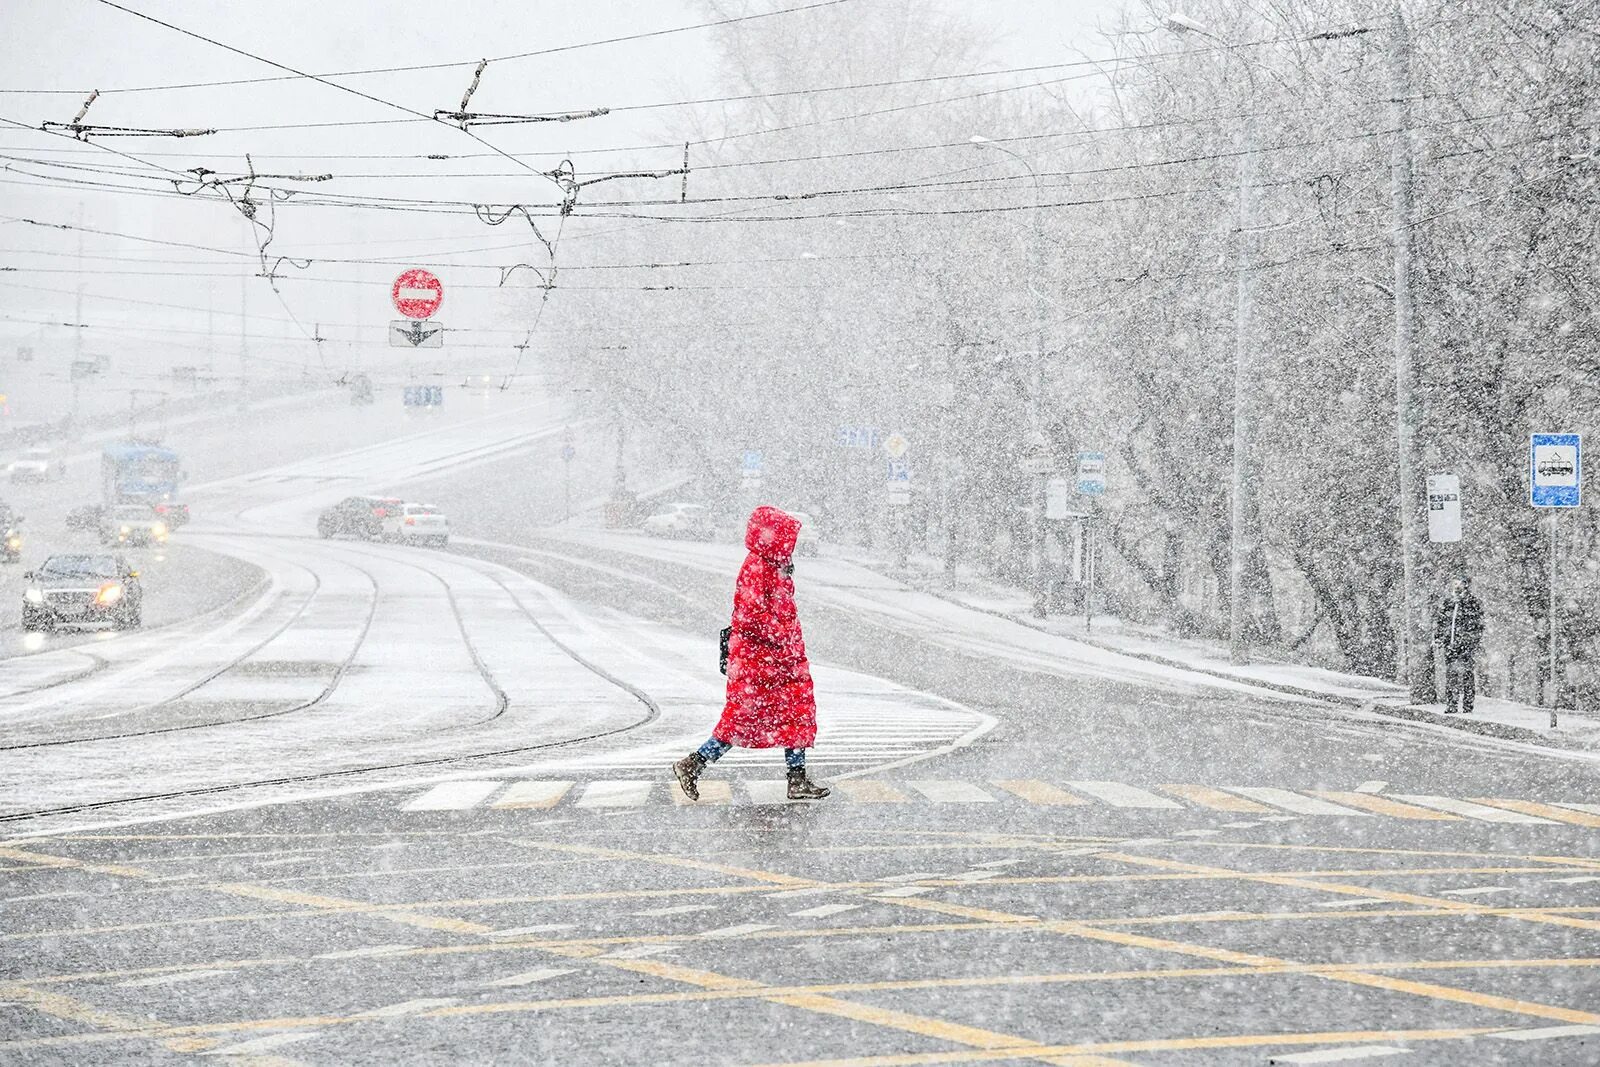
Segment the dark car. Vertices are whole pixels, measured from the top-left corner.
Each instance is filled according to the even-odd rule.
[[[347,498],[322,512],[318,517],[317,528],[320,537],[351,536],[369,540],[381,540],[385,532],[385,520],[401,512],[405,501],[398,498],[356,496]]]
[[[142,592],[137,573],[121,555],[102,554],[63,554],[50,556],[39,569],[25,574],[26,587],[22,604],[22,627],[27,631],[50,630],[62,625],[89,625],[110,623],[120,630],[142,625]]]
[[[190,509],[187,503],[167,501],[161,501],[152,505],[152,510],[166,525],[169,530],[174,530],[190,522]]]

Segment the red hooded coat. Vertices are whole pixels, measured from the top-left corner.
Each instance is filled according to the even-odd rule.
[[[777,508],[762,505],[751,512],[745,542],[749,552],[737,576],[730,636],[725,709],[712,735],[717,740],[749,748],[777,747],[808,748],[815,742],[816,724],[813,684],[797,614],[793,582],[787,571],[792,558],[801,523]]]

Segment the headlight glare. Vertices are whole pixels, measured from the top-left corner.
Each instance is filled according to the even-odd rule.
[[[96,596],[96,602],[102,605],[108,605],[114,603],[122,597],[123,589],[121,585],[116,583],[109,583],[101,587]]]
[[[24,594],[25,598],[29,603],[36,604],[43,604],[45,599],[43,592],[40,588],[30,588],[26,589]]]

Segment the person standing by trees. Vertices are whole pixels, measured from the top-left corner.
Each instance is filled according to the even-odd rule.
[[[706,767],[735,745],[752,748],[785,747],[788,800],[811,800],[825,798],[831,791],[809,780],[805,766],[805,750],[813,745],[817,730],[814,691],[795,601],[792,558],[802,523],[776,507],[759,506],[750,514],[745,541],[748,553],[737,577],[731,626],[727,636],[727,692],[724,711],[709,740],[671,767],[685,795],[698,801],[698,780]]]
[[[1472,713],[1476,684],[1474,660],[1484,629],[1482,604],[1471,592],[1471,578],[1462,574],[1451,581],[1448,596],[1443,599],[1437,612],[1434,627],[1434,643],[1444,652],[1446,673],[1445,713],[1456,713],[1459,696],[1461,713]]]

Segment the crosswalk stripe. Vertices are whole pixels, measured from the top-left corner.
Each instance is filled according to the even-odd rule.
[[[584,808],[607,807],[634,807],[643,805],[647,801],[655,783],[648,781],[614,780],[602,780],[589,783],[576,805]]]
[[[541,781],[525,780],[512,783],[503,795],[493,803],[492,807],[511,809],[548,809],[557,805],[575,783],[568,781]]]
[[[1373,813],[1332,803],[1283,789],[1264,787],[1226,787],[1231,791],[1298,814],[1371,817]]]
[[[1087,806],[1090,802],[1050,783],[1038,780],[996,780],[989,783],[1031,803],[1046,806]]]
[[[1442,796],[1430,795],[1410,795],[1396,794],[1396,799],[1486,822],[1552,825],[1551,821],[1522,813]]]
[[[786,780],[753,780],[745,783],[745,790],[751,801],[757,804],[784,804],[791,803],[788,798]]]
[[[731,783],[723,780],[701,780],[698,784],[699,801],[691,800],[676,783],[669,784],[669,792],[675,805],[682,806],[709,805],[723,805],[731,803],[732,799]]]
[[[929,800],[942,803],[971,803],[994,802],[996,798],[978,787],[967,782],[948,780],[917,780],[906,783],[913,789]]]
[[[430,789],[403,806],[403,810],[413,811],[462,810],[475,806],[500,789],[504,783],[499,781],[457,781],[442,783]]]
[[[831,784],[841,793],[854,801],[864,803],[906,803],[910,798],[882,781],[870,779],[843,779]]]
[[[1186,784],[1166,784],[1156,787],[1200,806],[1216,810],[1240,813],[1262,813],[1272,810],[1263,805],[1210,787]]]
[[[853,904],[837,903],[839,904],[826,904],[794,912],[789,914],[799,917],[827,917],[858,909],[865,905]]]
[[[1472,798],[1473,802],[1495,807],[1508,809],[1529,815],[1589,827],[1600,827],[1600,816],[1593,814],[1530,801],[1499,798]]]
[[[1324,791],[1311,791],[1314,795],[1379,814],[1408,819],[1428,821],[1460,821],[1457,816],[1399,802],[1388,798],[1360,792]]]
[[[1158,809],[1181,809],[1181,805],[1173,801],[1122,783],[1099,781],[1068,781],[1068,785],[1076,791],[1087,794],[1113,806],[1123,808]]]

